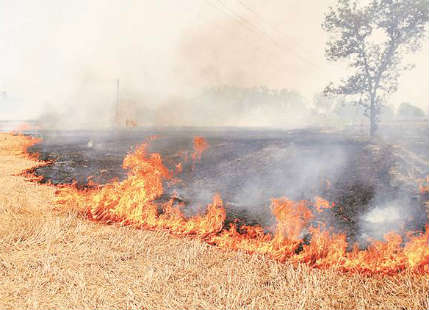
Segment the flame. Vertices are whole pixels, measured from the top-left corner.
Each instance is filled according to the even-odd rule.
[[[194,150],[194,154],[193,152],[192,157],[193,161],[200,160],[201,160],[202,156],[202,154],[207,148],[208,150],[209,145],[206,140],[202,137],[196,136],[198,137],[194,137],[193,144]]]
[[[333,205],[317,196],[313,205],[307,201],[293,201],[284,197],[271,200],[271,210],[277,222],[273,233],[265,232],[263,227],[232,224],[225,228],[226,210],[220,195],[214,195],[213,200],[207,207],[206,213],[188,217],[184,216],[182,210],[186,205],[176,202],[173,196],[167,203],[156,202],[164,193],[164,182],[173,179],[172,174],[164,165],[159,153],[147,154],[147,144],[143,144],[126,156],[123,162],[123,168],[128,170],[128,177],[122,181],[115,181],[102,186],[95,185],[91,188],[80,190],[74,185],[64,185],[57,190],[58,203],[65,207],[76,208],[91,220],[107,223],[118,223],[151,230],[162,229],[179,236],[192,236],[203,240],[210,244],[224,248],[266,255],[281,262],[305,263],[317,268],[334,268],[344,272],[358,272],[364,274],[393,274],[406,270],[418,273],[428,273],[429,257],[429,227],[425,227],[427,232],[418,234],[408,234],[406,241],[397,233],[386,234],[383,241],[372,241],[368,248],[364,250],[359,249],[357,245],[349,246],[345,234],[331,231],[322,225],[314,225],[312,207],[319,213]],[[194,142],[197,157],[201,157],[202,152],[209,146],[204,139],[197,137]]]
[[[125,127],[128,128],[133,128],[137,127],[137,122],[133,119],[126,119],[125,123]]]
[[[9,137],[5,136],[1,144],[1,149],[5,150],[13,154],[24,156],[32,160],[38,161],[39,154],[35,153],[30,154],[28,151],[28,148],[42,141],[42,139],[38,138],[28,135],[24,135],[22,132],[26,130],[38,129],[38,126],[33,126],[27,123],[21,123],[17,128],[8,133]]]
[[[94,189],[78,190],[75,184],[68,186],[63,186],[59,191],[59,203],[78,206],[78,209],[83,210],[90,219],[107,223],[118,222],[126,225],[130,224],[149,229],[167,229],[176,235],[196,235],[202,237],[208,234],[217,232],[222,229],[226,214],[222,200],[216,195],[213,199],[213,203],[208,206],[207,215],[199,215],[186,219],[182,213],[179,206],[174,204],[174,199],[163,205],[160,213],[159,206],[154,201],[163,195],[163,181],[172,179],[172,175],[163,164],[161,157],[158,153],[147,155],[147,144],[143,144],[135,150],[135,152],[126,156],[123,162],[123,168],[129,170],[127,179],[121,182],[116,181],[104,186],[98,186]]]
[[[429,176],[427,176],[425,180],[420,180],[419,189],[421,194],[429,193]]]
[[[21,150],[21,153],[26,155],[29,158],[33,159],[38,158],[39,154],[38,153],[34,153],[30,154],[28,151],[28,148],[32,146],[41,142],[43,140],[40,138],[36,138],[32,136],[24,136],[25,138],[24,143],[20,145],[22,146]]]
[[[18,139],[4,139],[2,142],[2,148],[17,155],[23,155],[28,158],[33,160],[37,160],[39,154],[35,153],[30,154],[28,151],[28,148],[42,141],[42,139],[31,136],[24,135],[18,132],[12,132],[10,133]]]
[[[324,209],[329,209],[335,206],[335,204],[333,203],[331,204],[326,200],[320,197],[316,196],[315,199],[315,204],[314,206],[319,213],[323,212]]]
[[[22,131],[39,130],[40,128],[41,127],[37,125],[33,125],[25,122],[21,122],[13,131],[12,129],[12,133],[14,133],[18,134],[24,132]]]
[[[176,169],[176,173],[181,173],[183,170],[183,166],[181,162],[180,162],[178,163],[177,163],[175,167]]]

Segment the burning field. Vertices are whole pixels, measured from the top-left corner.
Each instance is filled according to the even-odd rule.
[[[142,308],[369,308],[426,309],[428,305],[428,269],[429,261],[428,230],[424,204],[428,199],[428,181],[409,167],[398,167],[398,151],[387,145],[377,145],[331,133],[300,131],[281,132],[235,131],[226,137],[222,131],[190,131],[129,132],[112,137],[111,133],[41,133],[42,139],[3,134],[1,142],[2,196],[2,274],[8,284],[2,288],[2,307],[56,307],[79,308],[99,307]],[[46,162],[34,162],[36,154]],[[28,182],[21,177],[22,171],[27,178]]]

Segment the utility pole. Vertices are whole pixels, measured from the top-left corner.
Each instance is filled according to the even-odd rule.
[[[116,96],[115,113],[115,118],[114,122],[117,127],[120,127],[120,113],[119,96],[119,79],[117,79],[116,82]]]
[[[116,99],[116,103],[118,109],[119,107],[119,82],[120,82],[118,78],[117,80],[117,84]]]

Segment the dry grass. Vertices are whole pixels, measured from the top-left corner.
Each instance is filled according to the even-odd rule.
[[[0,309],[45,309],[50,308],[73,309],[101,308],[142,309],[320,309],[428,309],[428,276],[402,274],[392,277],[366,277],[358,275],[344,275],[331,270],[322,271],[311,269],[304,265],[296,267],[276,262],[260,256],[224,251],[195,240],[174,238],[163,232],[152,232],[123,227],[101,225],[78,218],[73,212],[56,211],[53,203],[55,188],[27,182],[21,177],[12,175],[36,164],[32,161],[15,155],[20,152],[9,146],[21,138],[0,134]]]

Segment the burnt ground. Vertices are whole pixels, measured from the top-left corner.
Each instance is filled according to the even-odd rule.
[[[422,198],[417,194],[417,189],[396,176],[408,171],[408,167],[397,168],[398,161],[405,165],[408,160],[391,136],[385,136],[384,141],[375,143],[349,134],[312,129],[283,131],[279,130],[250,130],[226,128],[210,129],[145,129],[121,131],[51,131],[40,132],[44,142],[31,148],[30,152],[38,152],[41,160],[54,160],[53,164],[35,169],[35,174],[44,177],[43,182],[50,181],[55,184],[76,182],[84,187],[90,175],[96,183],[105,183],[114,178],[124,179],[127,173],[121,167],[124,156],[148,137],[158,135],[157,139],[151,142],[149,152],[160,152],[166,165],[173,170],[176,163],[183,161],[183,153],[191,154],[193,137],[198,135],[205,137],[211,147],[203,153],[202,161],[194,163],[189,160],[183,164],[183,171],[179,176],[181,182],[166,187],[166,197],[175,191],[186,204],[185,214],[190,214],[202,209],[211,199],[214,193],[220,193],[227,206],[228,220],[239,218],[248,224],[272,225],[273,221],[269,208],[270,198],[286,196],[292,199],[312,199],[317,194],[335,203],[335,207],[319,219],[332,224],[335,229],[346,231],[350,240],[358,240],[362,233],[362,217],[374,208],[399,204],[408,218],[410,214],[414,220],[406,222],[407,230],[422,230],[427,220],[424,213]],[[427,171],[417,171],[413,165],[413,177],[422,177]],[[419,149],[424,155],[424,147],[428,147],[423,140],[423,147]],[[407,143],[421,147],[408,138]],[[370,225],[372,230],[379,230],[377,225]],[[412,149],[413,156],[419,152]],[[418,133],[416,139],[421,139]]]

